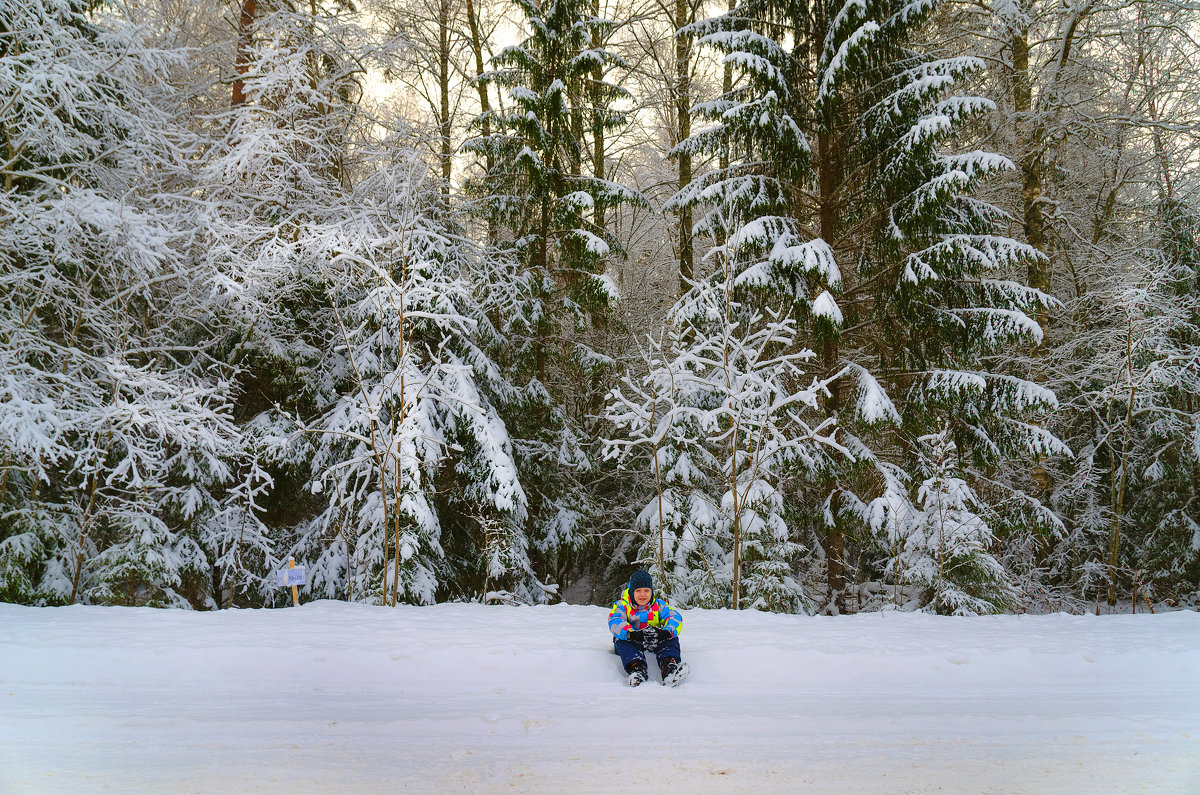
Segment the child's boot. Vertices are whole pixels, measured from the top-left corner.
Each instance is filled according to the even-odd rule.
[[[644,660],[635,660],[628,665],[625,669],[628,675],[627,685],[634,688],[644,683],[648,678],[648,669]]]
[[[660,669],[663,686],[673,687],[681,683],[687,676],[689,672],[688,665],[673,658],[668,658],[660,662]]]

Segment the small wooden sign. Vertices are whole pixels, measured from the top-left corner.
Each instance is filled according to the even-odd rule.
[[[306,571],[304,567],[298,567],[294,568],[286,568],[278,571],[279,581],[279,585],[284,587],[299,586],[306,585]]]
[[[288,561],[288,568],[282,569],[278,571],[279,582],[280,586],[286,587],[290,586],[294,606],[298,606],[299,602],[298,597],[298,586],[306,584],[306,573],[304,567],[297,567],[294,558],[290,557]]]

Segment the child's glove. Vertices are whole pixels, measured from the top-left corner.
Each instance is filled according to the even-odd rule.
[[[656,641],[656,646],[661,645],[667,642],[674,636],[671,631],[661,627],[646,630],[647,633],[654,633]]]
[[[648,651],[654,651],[661,645],[667,642],[673,637],[673,633],[664,628],[649,628],[642,630],[630,630],[627,634],[627,640],[640,644]]]
[[[657,635],[654,629],[641,630],[632,629],[627,632],[627,640],[640,645],[647,650],[652,651],[657,648]]]

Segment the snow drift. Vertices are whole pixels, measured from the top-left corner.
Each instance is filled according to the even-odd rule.
[[[693,675],[681,688],[626,687],[606,635],[604,608],[565,605],[517,608],[464,605],[387,609],[324,601],[293,609],[198,613],[137,608],[30,608],[0,604],[0,792],[160,791],[205,793],[281,789],[297,792],[600,791],[813,791],[1196,792],[1200,784],[1200,615],[1188,612],[1140,616],[1005,616],[960,619],[890,612],[834,618],[687,610],[681,641]]]

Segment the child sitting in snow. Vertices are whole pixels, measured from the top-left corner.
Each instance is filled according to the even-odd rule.
[[[613,604],[608,623],[614,642],[615,652],[619,654],[628,678],[628,686],[638,686],[647,680],[648,675],[644,652],[655,652],[664,686],[675,686],[685,678],[688,670],[686,664],[682,663],[678,633],[683,617],[663,600],[654,598],[652,578],[648,572],[640,570],[634,573],[620,599]]]

